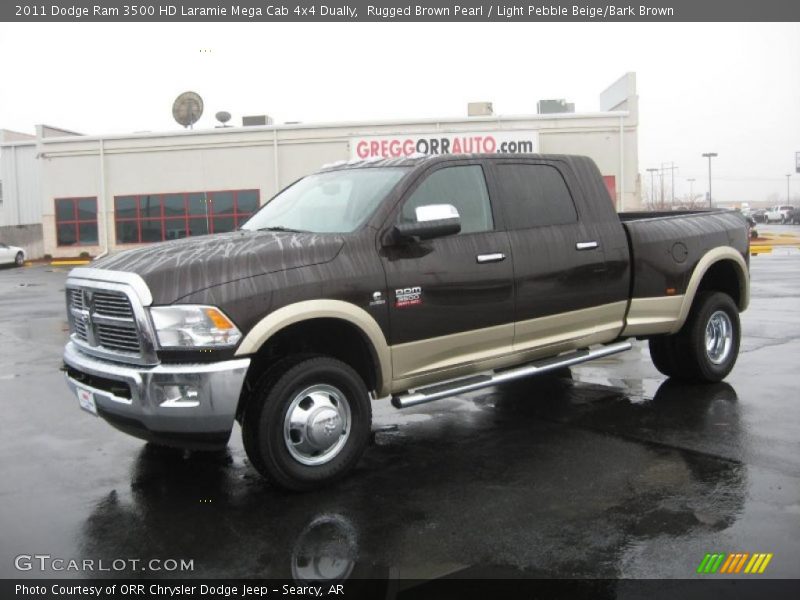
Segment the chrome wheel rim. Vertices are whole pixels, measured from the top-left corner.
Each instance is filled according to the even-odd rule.
[[[22,254],[21,253],[16,256],[15,262],[17,266],[22,266],[24,263],[24,258]]]
[[[726,312],[719,310],[712,314],[707,323],[705,337],[706,354],[712,363],[718,365],[722,363],[729,357],[733,341],[733,326],[729,316]]]
[[[351,412],[345,394],[335,387],[327,384],[317,384],[303,390],[293,398],[286,413],[284,421],[284,441],[288,451],[293,458],[302,464],[312,466],[322,465],[330,461],[339,454],[349,438],[351,421]]]

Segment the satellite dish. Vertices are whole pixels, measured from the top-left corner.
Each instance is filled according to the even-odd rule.
[[[215,114],[215,118],[222,124],[222,127],[227,127],[226,123],[231,119],[231,114],[226,111],[220,111]]]
[[[182,126],[191,128],[200,118],[203,112],[203,101],[199,94],[190,90],[179,95],[173,103],[172,112],[174,119]]]

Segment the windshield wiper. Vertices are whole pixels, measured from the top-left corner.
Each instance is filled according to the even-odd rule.
[[[312,233],[311,231],[292,228],[287,227],[283,226],[270,226],[266,227],[262,227],[257,229],[257,231],[271,231],[282,232],[305,233]]]

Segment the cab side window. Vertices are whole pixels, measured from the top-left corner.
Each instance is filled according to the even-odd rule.
[[[461,221],[461,234],[490,231],[494,228],[494,224],[490,202],[482,167],[478,165],[447,167],[436,171],[427,177],[405,202],[401,212],[400,222],[416,222],[416,207],[435,204],[451,204],[458,210]]]
[[[507,220],[510,229],[515,230],[552,225],[563,225],[578,222],[578,217],[574,202],[567,186],[560,172],[554,167],[547,165],[517,164],[506,164],[497,166],[499,188],[507,215]]]

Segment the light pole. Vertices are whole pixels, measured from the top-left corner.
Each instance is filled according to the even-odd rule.
[[[679,168],[675,166],[674,162],[669,162],[670,167],[664,166],[667,164],[662,162],[661,169],[662,171],[671,170],[671,201],[670,203],[672,208],[674,208],[675,190],[674,180],[675,174],[675,170]]]
[[[695,180],[695,178],[688,178],[687,181],[689,182],[690,186],[690,191],[689,202],[690,208],[693,204],[693,184]]]
[[[787,180],[787,205],[791,203],[790,196],[790,182],[791,174],[786,174]]]
[[[654,204],[655,202],[654,173],[658,171],[658,169],[654,168],[649,168],[645,170],[651,174],[651,199]]]
[[[701,155],[708,158],[708,162],[709,180],[708,187],[709,189],[708,194],[709,208],[713,208],[712,191],[711,168],[711,159],[718,156],[718,154],[714,152],[704,153]]]

